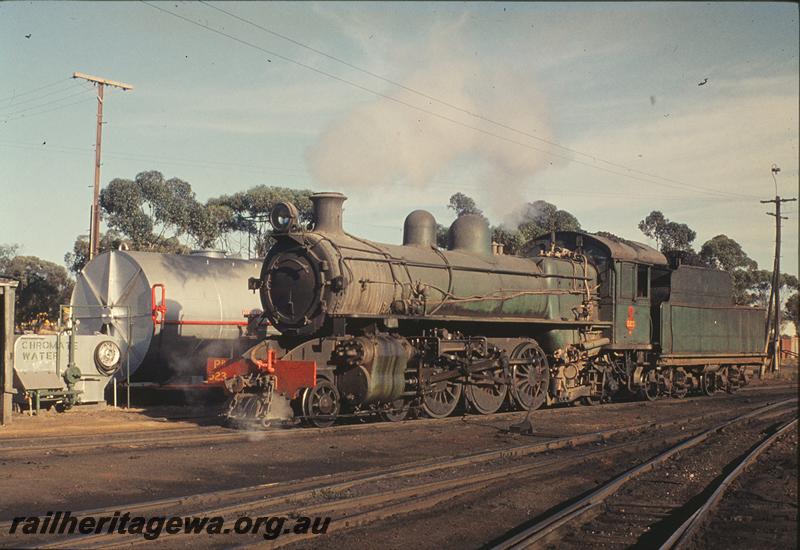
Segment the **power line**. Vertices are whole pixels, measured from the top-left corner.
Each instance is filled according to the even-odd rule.
[[[368,70],[357,66],[343,59],[318,49],[278,32],[258,24],[224,9],[215,6],[204,0],[200,0],[200,3],[206,6],[277,37],[342,64],[360,72],[378,79],[429,100],[436,102],[473,117],[513,132],[584,157],[632,172],[684,186],[695,187],[690,184],[633,168],[629,166],[607,160],[590,153],[586,153],[559,143],[542,138],[534,134],[495,120],[476,112],[464,108]],[[732,193],[734,195],[748,197],[744,194]],[[705,188],[715,192],[717,190]]]
[[[26,112],[44,107],[55,104],[70,98],[85,94],[91,90],[82,86],[81,87],[82,89],[75,93],[59,98],[48,101],[42,104],[28,107],[27,108],[15,111],[3,113],[0,113],[0,117],[10,117],[15,116],[21,113]]]
[[[243,17],[214,5],[204,0],[199,0],[199,3],[272,35],[344,65],[362,73],[424,98],[504,129],[578,155],[638,174],[681,185],[690,186],[693,185],[647,172],[605,159],[596,155],[584,152],[541,137],[530,132],[519,129],[476,112],[438,98],[414,88],[353,64],[341,58],[318,49]],[[753,198],[743,194],[731,193],[738,196]]]
[[[126,160],[153,161],[169,164],[208,167],[228,170],[232,167],[243,168],[248,168],[252,171],[269,171],[282,172],[289,176],[307,176],[308,172],[296,173],[304,169],[297,167],[282,167],[251,165],[233,162],[188,159],[151,155],[132,154],[105,150],[104,156]],[[52,151],[80,155],[93,151],[93,146],[77,147],[49,145],[46,151]],[[1,146],[44,151],[41,146],[34,143],[20,143],[0,141]]]
[[[673,188],[677,185],[695,192],[709,194],[715,196],[732,196],[740,198],[752,199],[754,196],[718,190],[676,181],[665,183],[642,178],[628,173],[624,173],[605,168],[564,155],[538,148],[526,143],[477,127],[468,124],[439,113],[434,112],[389,95],[371,89],[346,79],[262,47],[215,28],[196,21],[146,1],[140,0],[143,4],[194,25],[285,61],[318,73],[376,96],[381,97],[393,102],[492,137],[554,157],[562,159],[616,175],[644,182]]]
[[[124,160],[143,161],[153,161],[169,165],[209,168],[228,171],[232,167],[236,167],[241,171],[259,174],[266,172],[276,172],[278,176],[308,178],[309,174],[303,167],[282,167],[251,165],[233,162],[188,159],[153,155],[140,155],[109,151],[104,151],[104,155],[108,158]],[[40,144],[30,143],[20,143],[0,141],[0,147],[8,147],[41,152],[70,154],[78,156],[82,156],[94,150],[91,146],[81,147],[61,146],[50,144],[44,149]],[[613,192],[595,192],[578,190],[546,189],[537,193],[542,196],[589,196],[605,198],[631,198],[631,193]],[[476,185],[468,185],[453,181],[432,180],[429,185],[436,188],[464,191],[482,191],[483,187]],[[650,195],[638,193],[634,197],[640,199],[648,199],[678,201],[686,201],[685,197],[680,196]],[[727,198],[722,201],[739,200]]]
[[[81,85],[81,83],[73,82],[72,85],[61,89],[54,90],[48,93],[42,94],[37,97],[29,98],[22,101],[13,101],[4,107],[14,108],[20,105],[23,105],[27,103],[38,101],[42,99],[53,95],[60,94],[73,89]]]
[[[58,84],[69,81],[71,79],[60,79],[42,86],[29,90],[23,92],[15,93],[9,96],[0,99],[0,101],[5,101],[17,97],[29,94],[44,89],[49,88]]]
[[[54,108],[39,112],[32,113],[28,114],[24,114],[4,119],[4,123],[25,118],[29,118],[45,114],[68,107],[76,105],[90,101],[95,101],[94,97],[90,98],[86,98],[70,103],[58,106]]]

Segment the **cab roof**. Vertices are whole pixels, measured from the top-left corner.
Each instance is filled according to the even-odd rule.
[[[560,231],[555,233],[556,243],[560,246],[574,250],[577,246],[578,236],[582,238],[582,245],[584,249],[602,253],[615,260],[626,261],[649,265],[668,266],[668,260],[661,252],[645,244],[617,237],[603,236],[580,231]],[[544,235],[534,240],[534,244],[549,246],[550,235]]]

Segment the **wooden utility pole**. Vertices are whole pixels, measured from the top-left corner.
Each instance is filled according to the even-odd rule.
[[[781,203],[796,201],[796,198],[782,199],[777,192],[777,181],[776,183],[776,197],[771,200],[759,201],[764,204],[775,203],[775,213],[767,212],[768,215],[775,217],[776,225],[775,255],[773,273],[771,299],[775,301],[771,305],[773,315],[772,320],[772,338],[773,346],[772,351],[773,355],[772,360],[772,372],[778,372],[780,369],[780,330],[781,326],[780,267],[781,233],[781,220],[789,218],[781,215]],[[772,170],[773,180],[780,169],[776,165],[772,165]]]
[[[10,424],[12,415],[12,399],[15,394],[15,390],[13,386],[13,359],[15,316],[15,295],[18,282],[13,280],[0,277],[0,426]]]
[[[99,253],[100,231],[99,200],[100,182],[101,150],[104,87],[107,86],[117,87],[123,90],[132,90],[134,86],[78,72],[74,72],[72,78],[80,78],[94,83],[98,89],[98,94],[95,162],[94,182],[93,199],[91,211],[91,218],[89,242],[89,260]]]

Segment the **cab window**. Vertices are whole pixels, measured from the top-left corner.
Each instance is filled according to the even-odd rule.
[[[637,265],[637,275],[636,298],[647,298],[648,296],[649,267],[645,265]]]
[[[625,263],[618,264],[619,280],[619,297],[622,299],[633,299],[634,295],[635,275],[633,264]]]

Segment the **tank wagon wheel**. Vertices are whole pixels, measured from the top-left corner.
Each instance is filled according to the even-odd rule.
[[[399,422],[405,420],[409,417],[410,409],[410,402],[402,399],[398,399],[388,405],[386,410],[381,411],[380,416],[385,420],[393,422]]]
[[[517,406],[522,410],[539,409],[546,401],[549,382],[549,369],[545,353],[535,341],[530,341],[518,345],[511,354],[511,359],[526,361],[521,364],[513,365],[511,371],[511,379],[510,393]]]
[[[689,390],[689,385],[686,372],[682,369],[678,369],[673,372],[672,383],[672,397],[679,399],[683,399],[687,394]]]
[[[479,378],[469,382],[464,389],[465,397],[473,409],[479,413],[484,415],[496,413],[506,400],[508,392],[508,385],[497,381],[502,379],[502,370],[484,372],[493,378],[493,380]]]
[[[422,409],[430,418],[443,418],[448,416],[454,412],[460,402],[463,391],[463,387],[461,382],[451,380],[449,381],[439,382],[430,387],[430,391],[423,396],[422,401]]]
[[[331,426],[335,421],[340,411],[340,396],[338,390],[333,384],[326,380],[319,380],[314,388],[306,389],[303,396],[303,414],[307,423],[316,427],[323,428]]]

